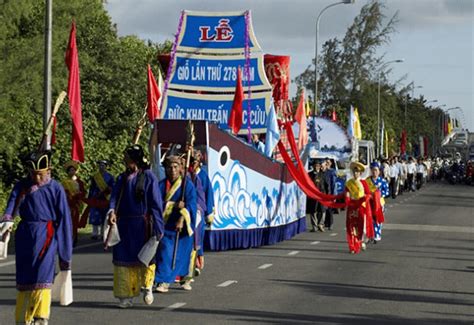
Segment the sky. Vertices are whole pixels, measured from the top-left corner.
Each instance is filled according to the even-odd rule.
[[[414,93],[416,97],[422,95],[434,105],[446,109],[460,107],[449,111],[450,115],[462,121],[464,127],[474,133],[474,0],[384,0],[384,14],[388,19],[398,12],[398,22],[390,43],[382,46],[378,52],[380,56],[384,55],[384,61],[403,59],[405,62],[392,64],[392,71],[389,79],[393,82],[400,80],[400,88],[414,81],[415,87]],[[314,57],[316,17],[323,8],[338,1],[316,0],[180,0],[107,0],[106,8],[117,27],[119,35],[136,35],[141,38],[159,42],[174,38],[177,28],[180,13],[182,9],[205,11],[236,11],[251,10],[254,30],[259,43],[265,53],[291,56],[291,78],[293,79],[304,71]],[[319,53],[325,40],[336,37],[342,39],[346,31],[367,0],[355,0],[355,4],[341,4],[328,9],[321,17],[319,32]],[[290,90],[295,91],[294,85]]]

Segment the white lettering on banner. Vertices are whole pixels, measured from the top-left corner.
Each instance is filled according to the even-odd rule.
[[[186,119],[189,120],[189,119],[194,120],[205,120],[205,114],[204,110],[200,109],[190,109],[186,110]]]
[[[205,67],[200,67],[200,63],[199,60],[196,66],[197,67],[192,67],[191,72],[192,70],[192,80],[204,80],[206,79],[206,75],[205,71],[206,71]]]
[[[256,105],[255,110],[250,111],[250,124],[253,125],[265,125],[265,122],[266,114],[265,110],[261,109],[259,105]],[[247,126],[247,108],[244,104],[243,117],[243,124]]]
[[[189,62],[190,61],[186,60],[186,64],[183,66],[179,66],[177,72],[178,76],[178,80],[188,80],[189,78],[189,65],[188,67]]]
[[[223,104],[219,105],[215,108],[209,108],[205,109],[201,108],[182,108],[180,105],[176,104],[175,107],[169,107],[167,111],[167,119],[205,120],[212,121],[221,124],[227,124],[229,116],[229,111],[225,110]],[[266,115],[266,111],[259,106],[261,105],[257,105],[250,111],[250,125],[265,125]],[[243,116],[242,120],[244,125],[247,125],[247,114],[246,105],[244,105]]]
[[[208,80],[216,81],[220,81],[221,80],[222,68],[222,64],[220,63],[216,66],[207,66],[207,72],[208,72],[207,76]]]
[[[189,66],[189,60],[186,61],[185,65],[177,67],[177,79],[180,81],[213,81],[217,82],[222,81],[237,81],[237,67],[229,66],[224,67],[220,62],[215,65],[200,66],[200,61],[196,62],[196,66]],[[255,79],[255,67],[249,67],[249,78],[252,83]],[[247,81],[247,75],[243,72],[242,79],[243,81]]]
[[[176,105],[175,108],[168,108],[169,113],[168,114],[168,118],[171,119],[184,119],[185,117],[185,113],[183,108],[182,108],[178,105]]]
[[[214,121],[220,123],[228,123],[228,114],[226,111],[222,110],[223,106],[224,105],[221,105],[217,107],[220,109],[208,109],[207,112],[207,120],[212,121]]]

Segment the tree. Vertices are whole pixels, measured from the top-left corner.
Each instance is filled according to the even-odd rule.
[[[82,177],[86,179],[94,167],[94,162],[99,159],[108,159],[114,162],[113,169],[115,173],[122,169],[123,149],[131,140],[136,123],[143,113],[146,100],[146,69],[149,62],[158,73],[157,54],[170,51],[171,41],[160,44],[142,40],[134,36],[118,37],[116,28],[104,7],[103,1],[89,0],[55,0],[53,10],[53,65],[52,88],[53,102],[58,94],[67,88],[68,70],[63,62],[72,20],[76,21],[78,50],[79,54],[86,163],[81,168]],[[17,1],[5,0],[0,3],[0,88],[2,92],[0,99],[0,121],[3,131],[0,136],[0,206],[3,206],[2,192],[24,173],[19,157],[38,145],[42,131],[44,43],[44,1],[30,0]],[[68,107],[66,102],[58,113],[57,143],[53,159],[55,176],[63,176],[62,166],[70,157],[71,122]],[[146,131],[141,140],[146,144]]]
[[[377,1],[371,1],[362,7],[359,14],[349,28],[342,40],[335,38],[328,40],[323,46],[320,60],[318,85],[320,104],[328,112],[335,108],[341,125],[347,126],[347,113],[351,105],[358,108],[361,123],[363,139],[377,139],[378,85],[380,77],[380,105],[381,117],[389,134],[389,142],[391,146],[391,150],[396,152],[398,148],[402,130],[407,129],[409,140],[414,140],[421,136],[436,134],[433,121],[439,118],[439,114],[435,109],[425,106],[422,99],[404,98],[409,87],[404,88],[397,92],[397,83],[391,84],[388,79],[391,69],[383,65],[384,56],[377,56],[377,51],[381,45],[389,43],[391,34],[395,32],[395,26],[397,22],[397,13],[385,22],[385,17],[383,13],[384,6]],[[309,66],[304,72],[294,79],[299,88],[306,88],[314,97],[314,61],[313,66]],[[405,123],[405,105],[408,112],[407,123]]]

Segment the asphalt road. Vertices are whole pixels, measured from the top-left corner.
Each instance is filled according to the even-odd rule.
[[[431,184],[418,192],[406,194],[394,200],[388,199],[387,223],[383,233],[383,241],[358,255],[349,255],[344,233],[344,213],[335,216],[335,227],[331,232],[303,233],[288,241],[256,249],[211,253],[207,253],[205,271],[196,280],[190,293],[174,287],[168,294],[155,294],[155,303],[147,307],[139,298],[133,308],[125,310],[118,309],[112,294],[112,266],[110,253],[104,253],[99,245],[84,238],[75,251],[73,265],[74,303],[68,308],[53,304],[50,324],[232,324],[236,323],[291,324],[474,324],[474,187]],[[0,324],[13,324],[15,303],[15,268],[13,256],[0,263]]]

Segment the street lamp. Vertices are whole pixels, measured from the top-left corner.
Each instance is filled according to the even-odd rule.
[[[420,86],[415,86],[415,84],[413,80],[411,83],[407,85],[407,91],[411,89],[412,93],[412,99],[414,99],[414,90],[417,89],[423,88],[423,86],[419,85]],[[404,125],[406,125],[407,119],[407,110],[408,94],[405,99],[405,103],[404,118]]]
[[[429,101],[428,101],[424,103],[425,105],[428,104],[432,103],[436,103],[439,101],[437,100],[431,100]]]
[[[379,68],[378,75],[378,90],[377,111],[377,157],[379,157],[381,152],[381,148],[379,148],[380,144],[380,84],[381,74],[384,68],[388,65],[392,63],[399,63],[404,62],[404,59],[399,59],[395,60],[389,61],[385,63]]]
[[[452,107],[447,109],[445,112],[447,112],[451,110],[459,110],[461,112],[463,120],[464,118],[465,120],[464,112],[462,108],[458,106],[454,107]]]
[[[356,1],[354,0],[343,0],[329,5],[322,9],[319,14],[317,18],[316,27],[315,53],[315,84],[314,105],[313,116],[317,115],[316,114],[317,105],[318,91],[318,45],[319,31],[319,27],[320,19],[323,13],[328,9],[334,6],[341,4],[352,4]]]

